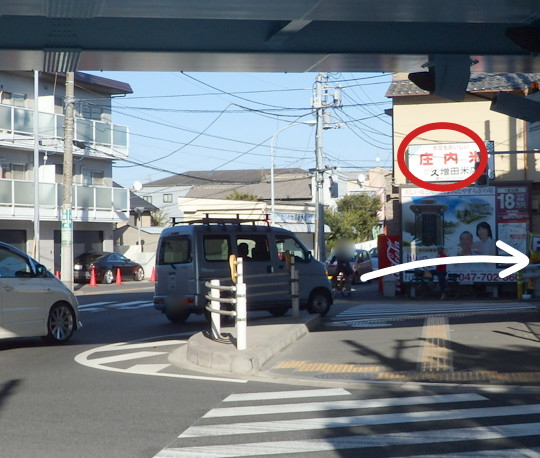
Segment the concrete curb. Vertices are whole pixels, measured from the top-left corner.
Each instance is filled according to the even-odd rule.
[[[231,339],[225,343],[212,340],[208,335],[208,332],[200,332],[189,338],[187,345],[186,359],[193,364],[218,371],[246,375],[250,375],[260,371],[264,364],[285,349],[303,337],[320,322],[320,314],[294,319],[288,317],[277,320],[270,324],[248,326],[248,332],[247,336],[248,348],[243,351],[238,351],[233,342],[235,341],[234,328],[222,328],[222,335],[229,333]]]

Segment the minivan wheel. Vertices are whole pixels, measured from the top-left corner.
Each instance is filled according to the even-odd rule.
[[[308,312],[313,314],[318,313],[322,316],[326,315],[330,309],[331,303],[331,297],[329,292],[325,290],[315,290],[315,291],[311,293],[308,303]]]
[[[107,269],[104,274],[103,279],[103,283],[108,284],[112,284],[114,280],[114,275],[112,271],[113,270]]]
[[[272,316],[276,317],[280,317],[286,314],[289,308],[288,306],[282,306],[278,307],[274,307],[270,309],[269,310]]]
[[[169,320],[170,321],[175,324],[179,324],[183,323],[187,320],[188,316],[189,318],[190,312],[188,310],[172,313],[165,313],[166,316]]]
[[[50,343],[62,343],[69,340],[75,330],[75,315],[73,309],[66,303],[60,303],[53,306],[50,311],[47,320],[47,328],[48,334],[43,338]]]
[[[137,281],[142,281],[144,278],[144,271],[142,267],[138,267],[135,271],[134,276],[134,280]]]

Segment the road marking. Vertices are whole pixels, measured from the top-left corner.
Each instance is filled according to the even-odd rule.
[[[241,434],[286,432],[291,431],[301,431],[383,425],[415,423],[422,422],[488,418],[540,414],[540,404],[534,405],[511,406],[435,411],[421,411],[373,415],[367,415],[286,420],[216,424],[210,425],[192,426],[182,433],[178,438],[236,435]]]
[[[251,406],[213,409],[206,413],[203,418],[242,416],[270,414],[285,413],[328,411],[363,408],[373,408],[393,406],[397,405],[401,406],[423,404],[425,405],[446,402],[464,402],[486,400],[486,397],[472,393],[470,394],[440,395],[426,396],[417,396],[398,398],[369,399],[342,401],[327,401],[297,404],[281,404],[273,405]]]
[[[416,318],[424,315],[442,314],[446,315],[463,314],[467,316],[478,314],[514,311],[532,310],[536,310],[536,306],[529,304],[502,303],[480,303],[472,302],[465,304],[461,303],[454,303],[445,301],[444,303],[437,303],[423,302],[419,304],[396,303],[392,304],[375,304],[375,306],[370,308],[365,305],[360,305],[352,307],[332,317],[325,318],[331,322],[364,318],[379,319],[399,317],[402,321],[405,318]]]
[[[247,383],[247,380],[221,377],[216,377],[182,374],[161,371],[171,366],[171,364],[160,363],[148,364],[136,364],[127,369],[113,366],[109,364],[138,359],[154,357],[159,357],[164,358],[169,351],[158,352],[154,351],[143,351],[133,352],[133,350],[171,346],[176,348],[180,345],[185,345],[188,341],[175,339],[167,340],[153,340],[158,338],[163,339],[169,336],[159,336],[127,342],[122,342],[110,344],[88,350],[78,354],[74,358],[76,362],[84,366],[96,369],[112,372],[117,372],[129,374],[146,375],[174,378],[239,383]],[[176,338],[182,335],[191,336],[193,333],[172,334]],[[121,353],[117,355],[110,355],[112,351]],[[109,356],[99,356],[105,353],[109,353]]]
[[[223,402],[251,401],[256,400],[290,399],[313,397],[338,396],[345,396],[351,394],[347,390],[340,388],[333,389],[324,389],[302,390],[256,393],[245,393],[233,394],[227,397]]]
[[[148,375],[153,375],[162,370],[167,368],[171,366],[170,364],[138,364],[131,367],[124,371],[135,374]]]
[[[425,324],[423,330],[423,337],[424,344],[420,364],[420,371],[440,371],[449,372],[453,371],[452,356],[448,342],[448,321],[447,317],[438,315],[436,316],[430,316],[425,320]]]
[[[87,312],[104,311],[113,309],[116,310],[133,310],[142,308],[153,307],[153,301],[143,300],[136,300],[138,301],[118,302],[104,301],[100,302],[96,302],[89,304],[83,305],[79,305],[79,310]]]
[[[505,458],[534,458],[540,456],[540,447],[533,447],[535,448],[521,449],[504,449],[504,451],[498,450],[480,450],[472,452],[450,453],[445,453],[444,458],[468,458],[491,457],[500,458],[502,455]],[[398,458],[441,458],[440,454],[435,455],[429,454],[431,455],[414,455],[414,457],[409,456],[405,457],[395,457]]]
[[[173,447],[162,450],[156,457],[222,457],[253,456],[283,454],[288,456],[293,453],[301,453],[331,451],[361,448],[429,444],[433,443],[450,442],[477,441],[529,436],[536,436],[540,428],[540,423],[529,423],[529,424],[495,425],[484,427],[479,427],[407,432],[392,433],[375,435],[371,434],[330,438],[287,441],[273,441],[239,444],[174,448]]]
[[[113,356],[98,358],[94,358],[89,360],[93,365],[97,366],[101,366],[101,365],[130,360],[156,356],[160,355],[167,354],[167,352],[158,352],[143,351],[139,352],[124,354]]]

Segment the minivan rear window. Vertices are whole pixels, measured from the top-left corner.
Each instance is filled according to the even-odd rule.
[[[190,235],[180,235],[179,236],[175,236],[163,238],[161,242],[157,263],[158,265],[190,263],[192,259]]]
[[[229,237],[225,235],[206,235],[203,239],[204,258],[208,261],[227,261],[231,252],[230,246]]]

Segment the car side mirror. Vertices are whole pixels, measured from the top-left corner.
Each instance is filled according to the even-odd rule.
[[[44,265],[40,264],[39,263],[36,267],[36,273],[38,277],[41,277],[46,275],[47,273],[47,269]]]

